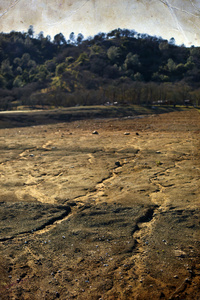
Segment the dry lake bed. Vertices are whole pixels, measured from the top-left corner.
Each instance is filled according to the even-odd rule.
[[[0,299],[37,299],[124,300],[190,299],[198,300],[200,293],[200,151],[200,114],[198,110],[191,110],[124,118],[83,120],[23,127],[4,128],[2,122],[0,133]]]

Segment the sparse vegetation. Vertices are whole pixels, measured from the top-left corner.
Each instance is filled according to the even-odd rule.
[[[156,165],[159,166],[163,164],[159,161],[156,161]]]

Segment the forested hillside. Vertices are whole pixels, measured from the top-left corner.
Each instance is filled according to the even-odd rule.
[[[100,33],[93,37],[86,39],[79,33],[77,37],[72,32],[67,40],[61,33],[56,35],[51,42],[50,36],[45,37],[42,32],[35,36],[31,25],[26,33],[12,31],[8,34],[0,33],[0,110],[13,109],[22,106],[28,106],[32,108],[84,105],[93,105],[117,102],[121,104],[137,104],[150,105],[162,100],[172,104],[184,104],[184,100],[190,100],[196,105],[200,105],[200,47],[187,48],[183,45],[177,46],[173,38],[169,42],[160,38],[137,33],[126,29],[117,29],[107,33]]]

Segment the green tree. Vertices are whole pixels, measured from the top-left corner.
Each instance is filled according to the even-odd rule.
[[[34,30],[33,25],[30,25],[28,29],[28,34],[32,39],[34,35]]]
[[[56,67],[56,73],[55,71],[56,76],[59,76],[63,74],[66,68],[66,66],[65,61],[64,63],[58,64]]]
[[[37,39],[41,41],[44,39],[44,35],[43,31],[39,31],[41,32],[37,35]]]
[[[77,44],[81,44],[84,38],[83,34],[79,33],[77,37]]]
[[[16,87],[23,87],[25,83],[24,84],[22,76],[18,75],[13,82],[13,86]]]
[[[13,70],[12,70],[13,68],[10,64],[10,63],[9,59],[5,59],[7,60],[2,61],[1,66],[1,73],[5,78],[10,79],[13,77]]]
[[[174,59],[169,58],[171,59],[168,59],[167,66],[168,70],[171,72],[173,72],[176,68],[176,63],[172,60]]]
[[[79,56],[77,60],[76,61],[79,65],[83,65],[84,63],[89,61],[89,58],[86,52],[82,52]]]
[[[24,69],[25,68],[27,67],[30,60],[30,54],[28,53],[24,53],[21,59],[21,65]]]
[[[139,56],[138,54],[134,54],[131,52],[129,53],[128,53],[124,62],[124,66],[125,70],[131,69],[135,67],[140,67],[141,64],[139,60]]]
[[[112,46],[108,49],[107,54],[107,55],[109,59],[112,63],[116,63],[117,60],[120,56],[120,48],[115,46]]]
[[[137,81],[143,81],[144,80],[142,74],[138,72],[134,75],[134,80]]]
[[[170,46],[171,45],[175,45],[175,40],[173,36],[169,41]]]
[[[21,67],[19,65],[16,70],[16,73],[19,75],[21,75],[23,71]]]
[[[74,32],[71,32],[69,36],[69,40],[71,44],[74,44],[75,42],[75,36]]]
[[[14,62],[14,64],[18,65],[16,66],[21,66],[21,59],[18,57],[16,57],[13,62]]]
[[[4,75],[3,77],[0,73],[0,88],[5,88],[6,84],[6,79],[5,81]]]
[[[66,41],[64,35],[61,33],[57,34],[54,36],[54,38],[53,43],[58,46],[65,44],[66,44]]]

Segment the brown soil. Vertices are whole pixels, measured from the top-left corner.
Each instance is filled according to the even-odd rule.
[[[92,299],[121,299],[153,300],[160,299],[200,299],[200,228],[199,219],[200,187],[199,183],[200,169],[200,113],[193,109],[187,111],[123,119],[85,120],[63,123],[28,127],[0,129],[0,299]],[[95,129],[98,133],[92,134]]]

